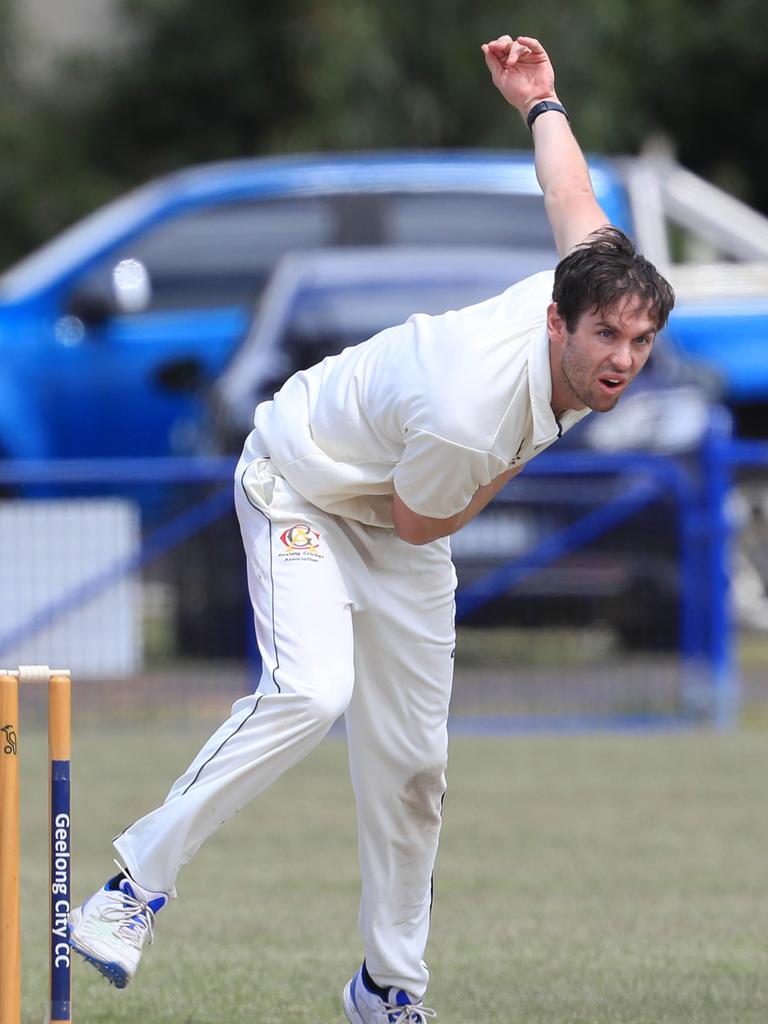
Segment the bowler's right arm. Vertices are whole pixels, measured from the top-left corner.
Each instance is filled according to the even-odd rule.
[[[546,211],[552,228],[558,253],[561,258],[593,232],[609,223],[594,194],[586,162],[566,117],[558,111],[546,111],[535,118],[532,127],[537,178],[544,194]],[[481,46],[494,83],[506,100],[517,109],[525,122],[533,107],[545,100],[559,103],[554,84],[554,72],[548,56],[539,42],[535,38],[520,36],[516,40],[506,35]]]

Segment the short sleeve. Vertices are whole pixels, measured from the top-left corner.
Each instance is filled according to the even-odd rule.
[[[416,430],[407,437],[403,455],[394,472],[394,488],[400,498],[414,513],[434,518],[447,518],[460,512],[468,505],[478,487],[489,483],[508,468],[502,459],[489,452],[470,448],[449,441],[426,431]]]

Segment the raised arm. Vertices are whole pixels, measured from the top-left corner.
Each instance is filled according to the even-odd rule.
[[[536,117],[532,126],[537,178],[544,194],[546,210],[553,232],[558,253],[561,258],[594,231],[608,223],[608,219],[596,200],[583,154],[572,132],[566,116],[555,110],[547,110]],[[507,35],[482,45],[482,48],[493,82],[507,101],[516,108],[526,123],[531,109],[544,100],[560,104],[555,91],[554,72],[548,56],[537,39],[521,36],[515,39]]]

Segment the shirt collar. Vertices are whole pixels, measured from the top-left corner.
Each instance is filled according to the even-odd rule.
[[[552,385],[548,331],[546,321],[532,339],[528,357],[528,375],[533,424],[533,447],[541,447],[555,440],[591,411],[587,408],[583,410],[566,410],[558,420],[551,409]]]

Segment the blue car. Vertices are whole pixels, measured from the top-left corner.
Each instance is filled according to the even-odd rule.
[[[550,264],[556,259],[530,154],[404,153],[393,155],[341,156],[245,160],[190,169],[150,183],[94,213],[0,276],[0,457],[24,459],[169,455],[200,451],[205,389],[221,374],[248,329],[263,288],[277,262],[289,251],[352,246],[498,246],[538,252]],[[628,228],[626,196],[613,167],[596,161],[591,169],[598,198],[613,222]]]

